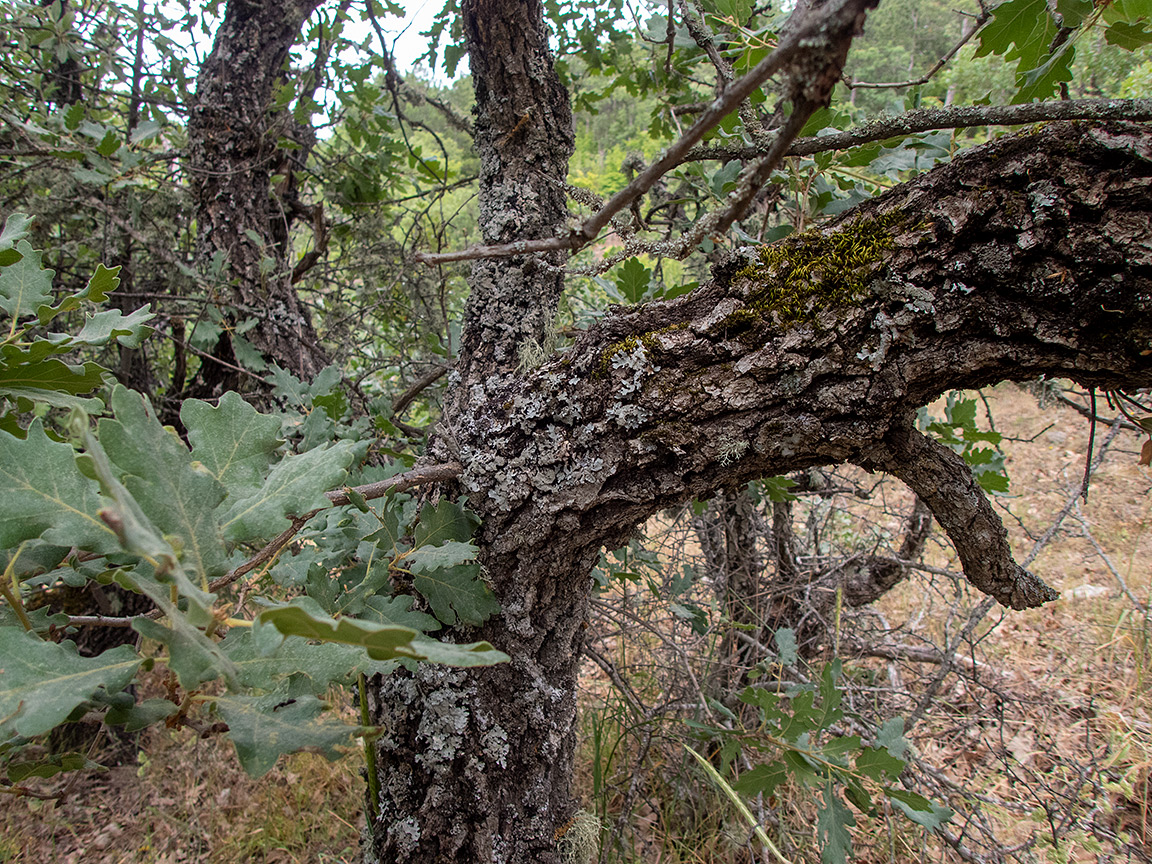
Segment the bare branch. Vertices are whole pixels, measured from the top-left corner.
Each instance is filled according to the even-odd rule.
[[[442,482],[453,479],[461,473],[463,467],[458,463],[443,463],[414,469],[377,482],[356,487],[352,490],[367,500],[379,498],[390,492],[399,493],[419,485]],[[262,565],[273,559],[320,509],[316,509],[297,517],[291,517],[291,525],[265,546],[254,556],[228,573],[210,583],[209,590],[213,592],[235,582]],[[69,626],[93,625],[111,627],[130,627],[133,621],[139,618],[159,619],[163,614],[162,610],[157,609],[143,615],[119,618],[104,616],[73,616],[69,618]],[[332,506],[343,506],[352,502],[348,490],[325,492]]]
[[[906,423],[893,429],[880,447],[861,462],[862,467],[882,469],[904,481],[929,507],[954,544],[968,580],[980,590],[1013,609],[1030,608],[1057,598],[1059,594],[1013,560],[1005,529],[965,461],[950,449],[917,431],[910,416]]]
[[[842,150],[873,142],[930,131],[988,126],[1008,126],[1066,120],[1152,120],[1152,99],[1105,99],[1060,101],[1002,106],[965,106],[915,111],[893,117],[881,118],[859,127],[831,135],[797,139],[787,151],[787,156],[806,156],[833,150]],[[684,161],[751,159],[763,155],[763,149],[754,147],[735,148],[707,147],[692,150]]]
[[[794,27],[787,27],[777,47],[745,76],[730,83],[701,115],[694,125],[634,180],[614,195],[603,207],[566,235],[500,244],[478,245],[452,252],[417,254],[416,260],[429,265],[458,261],[558,251],[575,251],[596,239],[612,218],[649,190],[667,172],[683,162],[689,152],[705,134],[736,108],[771,76],[788,68],[795,69],[799,97],[805,97],[809,88],[819,89],[815,102],[823,92],[823,73],[829,65],[841,62],[852,36],[857,32],[867,10],[875,6],[874,0],[835,0],[826,6],[803,16]]]
[[[433,384],[446,374],[450,367],[446,366],[436,366],[412,383],[408,388],[394,403],[392,407],[392,416],[393,420],[400,415],[417,396],[425,389]]]
[[[983,10],[971,27],[966,27],[962,36],[946,54],[938,60],[931,69],[918,79],[904,82],[890,83],[875,83],[852,81],[844,81],[845,85],[851,89],[893,89],[918,86],[925,84],[941,70],[971,38],[975,35],[991,16],[989,11]]]

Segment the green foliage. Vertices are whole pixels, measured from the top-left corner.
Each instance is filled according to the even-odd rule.
[[[329,706],[314,696],[306,694],[291,696],[280,692],[260,696],[227,695],[213,700],[216,709],[227,725],[241,765],[253,777],[260,777],[271,769],[280,755],[305,750],[315,750],[330,759],[337,758],[343,750],[350,750],[358,737],[373,731],[371,727],[353,726],[328,720],[324,715]]]
[[[0,235],[0,310],[6,319],[0,340],[0,421],[6,411],[29,412],[35,402],[59,408],[82,408],[98,412],[102,407],[100,400],[82,398],[102,385],[105,371],[94,362],[68,363],[59,358],[78,351],[115,343],[134,348],[152,331],[145,323],[154,317],[144,306],[125,317],[120,310],[90,311],[92,304],[105,302],[118,285],[117,268],[109,270],[100,265],[83,289],[64,296],[53,306],[52,278],[55,272],[42,266],[42,255],[24,239],[29,234],[31,219],[18,213],[9,216]],[[46,329],[60,315],[84,309],[84,322],[75,336]],[[17,427],[9,421],[4,427],[12,431]]]
[[[951,817],[951,811],[913,792],[895,786],[907,766],[903,722],[899,717],[886,722],[867,745],[858,736],[833,733],[844,718],[841,660],[837,659],[826,665],[815,682],[748,686],[740,695],[741,702],[756,709],[759,722],[752,728],[727,729],[689,721],[689,726],[699,738],[711,741],[724,768],[750,762],[757,763],[729,782],[730,788],[744,797],[773,796],[782,785],[790,782],[802,789],[819,790],[817,830],[823,864],[843,864],[851,856],[852,842],[849,829],[857,824],[852,808],[868,817],[876,815],[875,796],[880,795],[912,821],[928,829],[939,827]],[[782,664],[788,665],[784,656],[787,647],[790,661],[795,662],[795,635],[784,627],[774,635]]]
[[[32,634],[13,627],[0,627],[0,654],[3,658],[3,673],[0,677],[0,735],[4,740],[43,734],[70,717],[75,710],[100,695],[118,694],[127,686],[142,661],[129,646],[120,646],[93,658],[80,657],[72,642],[56,643],[44,641]]]
[[[1026,102],[1050,98],[1073,81],[1073,66],[1079,45],[1085,41],[1085,34],[1104,23],[1103,38],[1107,44],[1131,53],[1152,43],[1152,7],[1144,0],[1104,4],[1097,8],[1086,0],[1060,0],[1053,8],[1041,0],[1008,0],[995,8],[993,19],[978,33],[979,46],[973,56],[1000,55],[1007,61],[1016,63],[1016,91],[1012,102]]]
[[[51,274],[25,240],[27,219],[10,217],[0,242],[10,252],[0,273],[0,292],[8,324],[0,370],[7,422],[0,433],[0,547],[5,563],[0,622],[0,745],[7,749],[93,710],[108,722],[131,729],[209,709],[221,716],[246,770],[264,774],[281,754],[306,748],[332,755],[368,730],[329,719],[318,696],[359,674],[388,674],[400,660],[476,666],[508,659],[486,643],[440,643],[425,634],[441,626],[435,618],[412,608],[415,597],[398,592],[412,581],[442,622],[479,624],[500,608],[480,576],[470,538],[479,521],[463,505],[445,499],[416,513],[407,496],[391,496],[378,517],[363,496],[334,515],[328,492],[344,484],[365,452],[355,426],[340,426],[348,405],[334,368],[307,385],[276,369],[272,378],[290,402],[309,412],[302,434],[283,435],[289,418],[261,414],[232,392],[214,404],[186,399],[180,411],[188,442],[163,425],[145,396],[118,385],[96,398],[65,400],[103,388],[106,372],[93,361],[76,368],[65,355],[116,340],[132,348],[147,334],[142,310],[125,317],[117,310],[87,312],[77,337],[40,331],[57,316],[103,302],[116,286],[115,271],[99,268],[86,287],[52,305]],[[142,654],[125,644],[93,657],[81,657],[72,643],[54,641],[73,630],[70,617],[25,609],[37,585],[83,584],[90,579],[146,595],[156,612],[125,621],[146,640]],[[312,554],[295,599],[249,596],[263,610],[253,619],[233,619],[218,584],[269,540],[288,529],[310,528]],[[175,675],[170,698],[138,702],[128,689],[137,673],[163,662]],[[25,775],[83,767],[84,761],[59,760],[17,769]],[[204,683],[221,679],[227,689],[224,695],[191,699]],[[47,362],[78,371],[69,379],[49,379]],[[16,390],[8,381],[32,378],[39,369],[41,387]],[[68,423],[57,423],[52,407],[69,407]],[[93,423],[85,408],[104,413]]]
[[[993,429],[983,430],[976,425],[977,404],[974,399],[964,399],[961,394],[954,392],[947,397],[944,420],[938,420],[931,417],[926,408],[919,410],[919,423],[927,433],[959,454],[972,469],[977,481],[986,492],[997,494],[1008,493],[1009,483],[1004,454],[999,445],[1003,437]]]

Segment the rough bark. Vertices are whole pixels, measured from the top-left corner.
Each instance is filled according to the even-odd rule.
[[[463,17],[476,97],[475,143],[481,160],[479,219],[484,243],[499,243],[555,236],[563,231],[568,215],[564,185],[575,138],[568,95],[554,71],[540,4],[534,0],[474,0],[463,3]],[[547,329],[552,325],[563,284],[563,273],[554,267],[565,260],[558,254],[475,261],[469,283],[471,292],[465,318],[458,368],[465,381],[516,368],[520,348],[529,339],[543,345]]]
[[[575,808],[570,789],[575,742],[575,689],[593,565],[602,546],[616,548],[652,513],[763,477],[844,461],[897,473],[927,502],[959,547],[969,579],[1010,606],[1034,605],[1050,596],[1044,584],[1012,563],[1003,529],[967,469],[913,431],[913,411],[948,389],[1051,374],[1110,387],[1152,384],[1152,363],[1144,354],[1152,334],[1152,234],[1147,193],[1152,167],[1144,130],[1115,126],[1104,130],[1061,127],[983,148],[857,209],[827,227],[764,250],[749,250],[719,269],[713,282],[676,301],[613,311],[566,352],[532,372],[517,370],[521,346],[544,340],[563,283],[553,260],[523,254],[475,262],[461,351],[432,455],[461,462],[464,472],[444,494],[465,493],[484,520],[475,542],[502,612],[481,628],[450,627],[447,639],[487,639],[512,658],[501,666],[469,671],[426,667],[373,682],[368,698],[373,718],[388,731],[377,741],[379,800],[369,802],[366,862],[556,862]],[[555,77],[536,0],[468,0],[461,6],[477,97],[477,149],[481,159],[480,222],[490,245],[564,236],[563,178],[572,140],[566,96]]]
[[[534,373],[490,392],[485,411],[468,419],[486,432],[461,452],[463,488],[497,502],[503,536],[493,539],[495,551],[541,542],[556,534],[614,544],[652,512],[753,479],[821,465],[851,462],[896,473],[924,498],[955,543],[978,545],[978,553],[963,559],[973,583],[1015,608],[1037,602],[1045,593],[1035,580],[1003,565],[1009,553],[986,500],[955,455],[924,440],[913,428],[913,411],[947,391],[1045,375],[1067,377],[1102,389],[1152,385],[1152,231],[1149,218],[1150,148],[1145,127],[1063,125],[981,147],[845,215],[824,229],[737,256],[707,285],[680,300],[615,311],[564,354]]]
[[[749,249],[718,270],[713,282],[676,301],[615,310],[567,351],[529,375],[495,374],[470,384],[467,413],[450,417],[453,445],[464,468],[459,487],[485,516],[477,542],[503,613],[484,627],[455,637],[488,639],[514,658],[502,667],[473,671],[426,670],[383,682],[374,696],[376,716],[391,730],[380,746],[383,799],[374,811],[372,860],[548,862],[575,806],[569,796],[575,677],[591,567],[601,546],[616,547],[650,514],[748,481],[820,465],[850,462],[900,476],[923,498],[959,549],[967,576],[977,587],[1016,609],[1053,597],[1045,584],[1013,563],[1003,528],[964,463],[914,430],[914,410],[948,390],[1049,375],[1103,388],[1152,386],[1152,150],[1146,128],[1115,124],[1101,127],[1055,126],[976,149],[815,231],[762,250]]]
[[[548,862],[554,860],[558,828],[573,814],[570,785],[575,742],[575,686],[588,601],[587,574],[598,556],[599,542],[592,537],[587,544],[568,542],[554,550],[516,544],[482,555],[488,578],[503,606],[503,616],[467,638],[489,638],[513,659],[487,674],[425,667],[375,683],[370,699],[374,720],[394,731],[378,741],[381,801],[371,802],[366,861]],[[482,166],[479,194],[480,223],[486,243],[554,236],[562,230],[568,215],[563,184],[574,140],[568,96],[555,74],[538,0],[469,0],[462,8],[476,94],[475,139]],[[468,421],[488,403],[488,388],[514,388],[521,346],[545,343],[563,286],[562,256],[522,256],[474,263],[461,347],[439,445],[449,451],[471,447],[484,430]],[[498,510],[496,500],[482,497],[474,505],[485,517]],[[494,518],[484,530],[499,533],[502,519]],[[557,574],[578,572],[586,578],[558,579]]]
[[[270,205],[270,176],[283,159],[277,145],[276,119],[269,110],[275,86],[284,79],[284,63],[305,21],[318,4],[318,0],[229,0],[210,55],[199,70],[196,97],[188,120],[188,173],[196,208],[198,270],[207,277],[216,261],[225,262],[216,280],[217,302],[232,325],[254,315],[260,323],[244,335],[266,358],[308,380],[328,363],[307,312],[292,286],[285,231],[275,229],[285,216]],[[205,361],[197,392],[210,392],[237,385],[234,374],[222,365]],[[227,332],[214,353],[227,363],[235,362]]]

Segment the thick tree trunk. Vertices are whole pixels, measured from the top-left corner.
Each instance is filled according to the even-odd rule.
[[[270,206],[270,174],[283,161],[277,147],[278,136],[270,109],[275,86],[284,80],[284,63],[307,18],[318,4],[318,0],[229,0],[212,52],[198,73],[196,98],[189,117],[188,174],[196,205],[198,270],[208,286],[215,285],[217,302],[231,325],[256,316],[260,323],[244,335],[266,358],[307,381],[328,363],[306,310],[292,286],[286,232],[274,228],[285,217]],[[205,360],[196,392],[209,393],[237,385],[234,371]],[[228,332],[224,334],[214,354],[226,362],[235,363]]]
[[[562,355],[523,377],[498,371],[466,383],[468,412],[450,417],[442,447],[454,450],[465,469],[458,483],[485,518],[477,543],[503,613],[478,630],[452,630],[454,639],[486,638],[513,657],[505,666],[467,671],[425,669],[381,682],[373,696],[375,716],[389,731],[379,743],[381,798],[372,808],[370,861],[553,861],[574,807],[569,792],[575,711],[574,685],[592,565],[602,544],[614,549],[651,513],[762,477],[847,461],[899,476],[925,501],[957,547],[966,575],[977,587],[1015,609],[1042,603],[1055,593],[1013,561],[1003,527],[962,459],[915,431],[914,411],[947,390],[1050,375],[1104,388],[1152,386],[1152,148],[1145,128],[1115,124],[1105,127],[1060,125],[981,147],[845,215],[829,226],[741,256],[719,269],[713,282],[676,301],[615,310]],[[512,355],[495,350],[473,348],[473,368],[508,369]]]
[[[487,638],[513,659],[484,673],[426,667],[379,682],[371,699],[374,720],[392,731],[378,742],[380,801],[370,803],[370,842],[366,862],[554,862],[559,830],[575,811],[570,789],[575,742],[575,687],[588,604],[587,575],[599,554],[600,540],[569,535],[556,524],[540,526],[545,535],[523,542],[509,531],[506,502],[486,490],[469,501],[484,519],[479,539],[486,576],[503,606],[503,615],[471,634],[455,629],[459,638]],[[482,167],[479,201],[483,239],[491,243],[553,236],[563,230],[568,216],[564,184],[574,139],[567,93],[555,75],[539,0],[469,0],[462,8],[477,100],[475,134]],[[563,286],[562,256],[482,260],[473,265],[461,349],[438,446],[445,452],[473,452],[487,446],[488,425],[480,421],[495,394],[519,390],[516,372],[524,346],[545,344]]]

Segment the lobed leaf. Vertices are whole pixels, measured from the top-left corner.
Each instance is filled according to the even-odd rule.
[[[289,517],[332,506],[323,492],[341,486],[354,455],[354,445],[347,441],[340,441],[332,445],[326,445],[298,455],[289,455],[274,466],[259,490],[234,502],[221,517],[221,528],[226,539],[237,542],[273,537],[289,526]]]
[[[855,820],[850,809],[845,805],[830,782],[825,785],[823,804],[818,813],[817,831],[822,841],[821,852],[821,864],[845,864],[851,853],[852,846],[851,837],[848,828],[855,826]]]
[[[428,600],[436,617],[442,622],[450,626],[456,624],[458,619],[469,625],[477,626],[500,611],[500,605],[488,587],[480,577],[480,568],[478,564],[461,564],[456,566],[419,572],[415,574],[413,584],[417,591]]]
[[[0,738],[43,734],[66,720],[75,709],[89,700],[100,690],[116,694],[128,685],[142,660],[129,646],[119,646],[93,658],[80,657],[73,642],[56,643],[44,641],[15,627],[0,627]]]
[[[234,628],[220,646],[237,668],[239,683],[243,686],[266,691],[275,689],[284,679],[298,675],[306,679],[305,685],[314,695],[323,696],[332,684],[350,685],[358,675],[388,674],[395,668],[395,662],[373,660],[356,646],[334,643],[313,644],[299,636],[283,637],[272,625],[278,644],[270,653],[266,653],[250,631],[242,628]]]
[[[23,440],[0,432],[0,548],[14,548],[24,541],[39,538],[48,543],[102,553],[116,551],[119,547],[115,533],[96,515],[101,505],[97,484],[79,472],[72,446],[50,440],[38,418],[32,422]]]
[[[51,300],[51,284],[55,271],[43,268],[41,253],[32,249],[27,241],[21,240],[15,244],[15,250],[23,257],[0,270],[0,308],[14,319],[35,314],[40,306],[48,304]]]
[[[145,338],[153,332],[153,328],[145,325],[155,316],[146,305],[125,316],[119,309],[111,309],[96,313],[88,317],[82,329],[76,336],[73,345],[102,346],[114,339],[120,344],[128,348],[139,348]]]
[[[507,656],[486,642],[463,644],[441,643],[423,636],[417,630],[403,626],[350,618],[331,619],[311,598],[304,597],[263,611],[257,618],[261,625],[272,624],[283,636],[301,636],[308,639],[354,645],[364,649],[372,660],[386,660],[408,658],[459,666],[491,665],[508,660]]]
[[[98,429],[100,441],[107,456],[121,473],[124,486],[168,544],[178,541],[181,562],[192,570],[201,582],[218,576],[227,569],[227,555],[218,532],[215,510],[225,497],[226,490],[208,471],[197,470],[191,454],[179,438],[162,427],[146,397],[117,385],[110,400],[116,419],[101,419]]]
[[[277,451],[284,443],[280,436],[281,423],[280,418],[261,414],[232,390],[223,394],[216,406],[199,400],[188,400],[183,403],[180,413],[181,419],[187,430],[193,456],[225,487],[231,500],[236,500],[258,493]]]
[[[280,693],[257,697],[227,695],[215,699],[216,708],[227,724],[241,765],[251,777],[261,777],[272,768],[280,755],[305,750],[317,751],[329,759],[339,758],[342,748],[352,746],[357,738],[370,731],[371,727],[350,726],[323,716],[329,706],[315,697],[306,695],[289,698]]]

